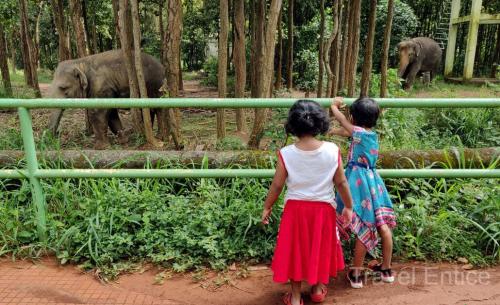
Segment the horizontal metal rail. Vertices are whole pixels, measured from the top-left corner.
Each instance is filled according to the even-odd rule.
[[[271,169],[40,169],[33,173],[33,176],[39,179],[72,178],[273,178],[275,170]],[[381,169],[376,171],[384,178],[500,178],[500,169]],[[24,179],[29,177],[28,173],[24,170],[0,170],[0,178],[19,179]]]
[[[29,109],[38,108],[191,108],[290,108],[297,99],[284,98],[268,99],[264,98],[252,99],[235,98],[231,99],[203,98],[160,98],[158,99],[9,99],[0,99],[0,108],[18,108],[22,136],[24,145],[26,164],[26,169],[10,169],[0,170],[0,179],[28,179],[30,183],[33,201],[35,206],[37,229],[39,238],[43,243],[46,239],[46,203],[40,179],[69,178],[271,178],[274,174],[274,170],[270,169],[97,169],[40,169],[38,163],[31,119]],[[500,107],[500,98],[435,99],[407,98],[399,99],[391,98],[377,99],[381,107],[390,108],[495,108]],[[473,169],[380,169],[379,174],[385,178],[500,178],[500,170],[496,169],[483,170]],[[327,98],[319,99],[315,98],[322,106],[328,107],[332,100]],[[348,106],[355,100],[347,97],[344,101]]]
[[[290,108],[297,99],[287,98],[227,98],[223,99],[217,98],[160,98],[138,99],[123,99],[106,98],[102,99],[0,99],[0,108],[16,108],[20,107],[29,108]],[[466,98],[462,99],[444,98],[376,98],[377,101],[381,107],[388,108],[487,108],[500,107],[500,98]],[[332,99],[328,98],[312,98],[312,100],[319,102],[322,106],[327,107],[331,104]],[[355,99],[351,98],[345,98],[344,101],[347,105],[351,104]]]

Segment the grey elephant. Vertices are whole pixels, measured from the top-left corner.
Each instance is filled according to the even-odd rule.
[[[130,94],[129,81],[122,50],[113,50],[78,59],[60,62],[56,70],[49,92],[49,96],[55,98],[128,98]],[[95,135],[95,149],[103,149],[109,146],[109,140],[107,136],[108,125],[114,134],[118,136],[119,142],[123,144],[128,141],[118,114],[118,109],[88,109],[89,122]],[[164,67],[159,61],[145,53],[141,53],[145,79],[149,97],[159,97],[161,88],[164,78]],[[51,115],[49,128],[55,135],[63,113],[63,109],[58,109]]]
[[[440,66],[442,55],[442,51],[439,44],[431,38],[423,37],[417,37],[398,43],[399,57],[399,66],[398,77],[405,79],[404,87],[406,90],[411,88],[417,75],[421,75],[426,72],[429,72],[430,76],[430,82],[434,78],[438,71]]]

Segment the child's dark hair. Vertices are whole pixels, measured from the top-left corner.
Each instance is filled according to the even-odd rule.
[[[353,119],[353,123],[358,126],[363,127],[370,128],[375,126],[377,122],[380,113],[380,109],[377,102],[371,98],[365,97],[361,97],[354,101],[354,102],[350,107],[350,113]]]
[[[326,133],[329,129],[329,120],[325,111],[318,103],[310,100],[299,100],[289,109],[288,119],[285,125],[285,129],[287,133],[299,137],[308,135],[315,136]]]

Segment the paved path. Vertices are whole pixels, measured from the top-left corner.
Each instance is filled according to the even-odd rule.
[[[14,305],[29,304],[33,305],[60,304],[68,305],[85,304],[107,304],[112,305],[116,304],[155,305],[178,305],[179,303],[137,292],[132,292],[125,288],[121,288],[117,285],[100,283],[91,276],[82,273],[75,268],[58,267],[52,263],[34,264],[22,262],[18,263],[8,263],[0,261],[0,305],[10,304]]]
[[[271,271],[265,266],[254,268],[242,273],[240,269],[220,274],[206,273],[173,275],[168,272],[164,273],[164,284],[155,285],[155,277],[159,271],[154,268],[128,275],[121,275],[117,283],[100,283],[92,274],[84,274],[74,266],[59,266],[54,259],[44,259],[36,264],[26,261],[13,262],[5,259],[0,259],[0,305],[60,305],[93,304],[124,305],[128,304],[169,305],[282,305],[281,295],[289,289],[286,285],[273,284]],[[358,305],[362,304],[379,305],[423,304],[488,305],[500,305],[500,266],[487,269],[473,270],[463,270],[462,265],[450,264],[429,264],[417,262],[395,264],[397,279],[395,284],[385,284],[368,279],[364,289],[356,290],[349,288],[343,274],[329,286],[328,296],[323,305]],[[314,304],[309,300],[309,287],[304,284],[303,291],[306,305]]]

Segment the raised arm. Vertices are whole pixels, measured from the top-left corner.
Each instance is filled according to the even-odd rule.
[[[343,98],[341,97],[336,97],[333,102],[331,106],[331,109],[336,120],[338,121],[345,131],[346,136],[351,136],[353,132],[354,128],[354,126],[345,116],[339,109],[343,104]]]
[[[281,193],[283,189],[287,176],[287,172],[282,159],[278,158],[275,174],[266,199],[264,205],[262,216],[262,224],[269,224],[269,218],[271,214],[273,205],[274,205]]]
[[[334,135],[346,137],[350,137],[351,135],[347,130],[342,127],[343,128],[336,128],[332,129],[329,133],[329,135]]]

